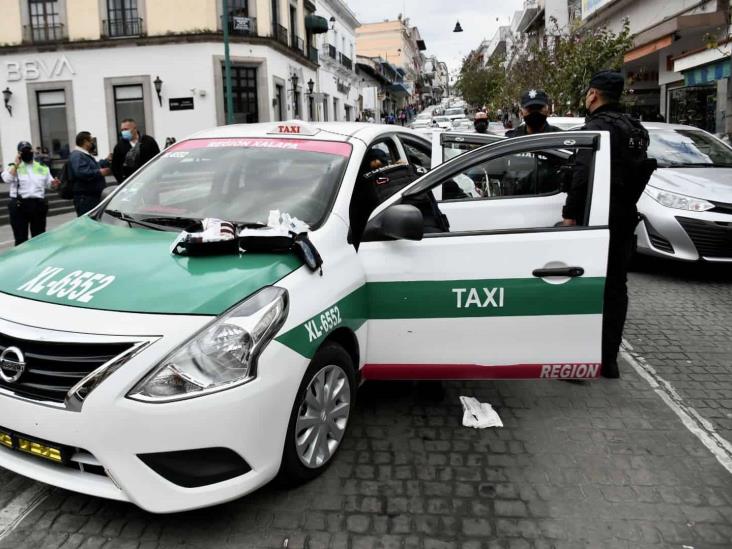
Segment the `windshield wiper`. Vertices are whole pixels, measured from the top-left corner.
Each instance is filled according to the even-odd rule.
[[[112,210],[108,209],[101,212],[103,213],[120,220],[126,222],[131,226],[134,224],[153,230],[159,231],[163,231],[168,230],[161,226],[151,223],[146,222],[135,218],[118,210]]]
[[[144,217],[143,220],[150,223],[154,223],[158,225],[169,226],[180,228],[187,230],[194,227],[191,226],[196,225],[196,230],[200,230],[201,224],[201,220],[196,218],[183,217],[177,216],[151,216],[149,217]]]

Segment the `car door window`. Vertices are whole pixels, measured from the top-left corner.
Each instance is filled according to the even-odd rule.
[[[422,144],[415,140],[408,138],[400,137],[407,159],[408,163],[416,167],[418,172],[425,173],[431,169],[431,150],[430,146]]]
[[[567,153],[536,151],[505,156],[472,166],[445,181],[442,186],[442,200],[491,199],[498,198],[544,196],[559,193],[566,174],[566,169],[571,163],[572,156]]]

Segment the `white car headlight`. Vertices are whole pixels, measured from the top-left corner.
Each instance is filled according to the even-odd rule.
[[[241,385],[250,381],[256,376],[257,359],[263,350],[281,328],[288,314],[288,292],[282,288],[266,287],[218,318],[169,355],[128,393],[128,398],[148,402],[167,402],[199,396]]]
[[[705,200],[687,196],[655,188],[647,185],[645,192],[655,200],[664,206],[671,208],[697,212],[701,212],[713,209],[715,205]]]

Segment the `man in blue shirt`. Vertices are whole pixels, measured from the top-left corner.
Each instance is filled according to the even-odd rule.
[[[76,135],[76,148],[70,155],[69,160],[68,173],[72,186],[74,197],[74,204],[77,216],[83,215],[97,206],[101,201],[102,192],[106,185],[105,177],[111,174],[111,170],[107,167],[102,167],[92,155],[91,152],[94,148],[93,139],[89,131],[83,131]]]

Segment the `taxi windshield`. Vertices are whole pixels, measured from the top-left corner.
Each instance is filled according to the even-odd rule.
[[[732,150],[719,140],[701,131],[684,129],[670,130],[659,130],[649,129],[650,143],[647,155],[657,160],[659,167],[732,167]]]
[[[351,153],[349,143],[295,139],[256,138],[252,139],[195,139],[179,143],[170,148],[127,183],[106,206],[105,213],[118,218],[150,221],[167,225],[164,220],[217,218],[241,224],[266,224],[271,210],[279,210],[303,221],[316,229],[324,220],[336,195]]]

